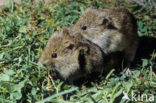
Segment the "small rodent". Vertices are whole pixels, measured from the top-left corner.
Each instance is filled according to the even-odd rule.
[[[97,69],[101,69],[101,67],[103,67],[104,56],[103,52],[100,47],[86,40],[80,40],[70,36],[68,28],[63,30],[64,31],[58,32],[52,35],[47,44],[39,60],[40,63],[44,66],[60,74],[60,75],[64,80],[68,80],[72,82],[74,80],[80,77],[86,76],[88,74],[93,71],[100,71]]]
[[[128,73],[130,73],[129,69],[130,65],[133,60],[135,56],[136,51],[138,46],[139,38],[137,32],[137,25],[136,21],[134,17],[127,9],[121,8],[101,9],[97,9],[89,8],[85,10],[85,11],[80,17],[77,21],[76,23],[71,29],[72,34],[73,34],[76,38],[77,34],[76,32],[80,32],[80,34],[83,34],[83,37],[98,45],[98,46],[102,48],[102,49],[105,54],[109,54],[115,52],[122,52],[124,55],[124,62],[126,66],[125,69],[128,76]]]
[[[121,8],[105,9],[101,9],[103,10],[98,9],[88,8],[84,13],[78,20],[74,26],[64,30],[60,32],[55,33],[50,39],[47,44],[39,60],[40,63],[46,67],[53,70],[53,71],[58,72],[63,79],[66,80],[72,81],[76,79],[81,77],[86,76],[92,72],[96,71],[100,71],[104,69],[104,71],[106,71],[110,69],[112,65],[116,64],[117,58],[120,57],[115,55],[119,53],[117,52],[122,52],[126,62],[126,67],[129,68],[130,65],[134,58],[135,54],[138,44],[139,38],[137,34],[137,27],[135,19],[131,13],[126,9]]]

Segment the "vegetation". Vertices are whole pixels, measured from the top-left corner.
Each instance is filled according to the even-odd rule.
[[[140,6],[132,1],[128,2],[120,2],[117,0],[62,0],[53,0],[53,2],[48,4],[41,3],[37,4],[33,4],[31,0],[23,0],[21,4],[15,4],[11,2],[8,7],[3,7],[0,11],[0,103],[12,103],[16,102],[21,103],[36,103],[34,102],[42,103],[46,102],[57,103],[69,102],[74,103],[125,103],[137,101],[141,101],[154,103],[156,100],[156,76],[155,72],[156,66],[156,51],[155,47],[156,39],[156,15],[154,14],[155,10],[148,5],[145,7]],[[48,69],[41,67],[37,64],[39,56],[41,55],[42,50],[45,46],[48,39],[55,31],[59,31],[64,28],[73,25],[86,8],[91,6],[97,8],[108,8],[117,6],[127,8],[134,14],[138,22],[138,33],[140,37],[140,46],[135,60],[133,64],[132,69],[133,75],[128,78],[126,78],[122,73],[116,74],[113,68],[107,76],[97,76],[98,80],[91,81],[90,86],[86,86],[84,82],[81,86],[75,86],[66,84],[62,80],[53,78],[49,74]],[[130,99],[123,99],[125,93]],[[146,94],[146,97],[141,95]]]

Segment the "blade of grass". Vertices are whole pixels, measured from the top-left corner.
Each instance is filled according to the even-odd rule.
[[[79,88],[75,87],[73,88],[72,88],[68,90],[66,90],[57,94],[55,94],[44,99],[38,102],[35,103],[44,103],[48,101],[61,95],[67,94],[77,90]]]
[[[115,70],[116,69],[112,69],[106,77],[105,80],[104,84],[106,84],[108,80],[108,79]]]

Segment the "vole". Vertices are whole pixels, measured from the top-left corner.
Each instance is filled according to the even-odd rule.
[[[74,80],[80,77],[81,77],[85,76],[94,71],[99,71],[104,65],[104,56],[103,52],[100,47],[95,44],[90,42],[90,41],[83,39],[84,38],[78,39],[73,37],[69,34],[69,30],[68,29],[64,29],[63,31],[53,34],[49,40],[39,60],[39,61],[42,65],[60,74],[60,75],[64,80],[68,80],[72,82]]]
[[[90,73],[94,71],[109,70],[108,67],[111,68],[111,65],[114,65],[118,56],[115,56],[116,52],[122,52],[126,61],[126,73],[128,74],[130,73],[129,69],[128,69],[130,65],[134,58],[138,43],[139,37],[138,39],[136,21],[132,15],[128,10],[120,8],[106,9],[102,9],[102,10],[90,8],[88,8],[76,23],[73,27],[64,30],[60,32],[55,33],[49,40],[39,60],[41,64],[42,64],[46,67],[51,69],[59,73],[63,79],[72,81],[80,77],[86,76]]]
[[[85,38],[96,44],[100,47],[101,47],[104,53],[109,55],[110,53],[117,52],[122,52],[124,56],[125,70],[126,75],[130,75],[131,73],[129,69],[130,65],[133,60],[135,56],[136,51],[138,46],[139,38],[137,32],[137,26],[136,21],[134,17],[127,9],[121,8],[101,9],[97,9],[89,8],[85,10],[85,11],[80,17],[77,21],[76,23],[71,29],[72,34],[76,37],[77,36],[79,37],[76,32],[80,32],[83,36]]]

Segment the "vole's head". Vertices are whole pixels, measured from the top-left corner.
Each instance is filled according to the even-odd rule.
[[[79,77],[83,76],[81,75],[86,75],[86,73],[88,73],[92,71],[93,66],[100,65],[98,64],[102,63],[102,53],[99,47],[93,46],[86,42],[82,41],[79,40],[71,36],[70,35],[68,30],[66,29],[61,32],[53,34],[52,36],[48,42],[39,60],[39,61],[42,65],[59,73],[62,78],[66,80],[66,79],[70,79],[71,75],[72,77],[72,79]]]
[[[97,9],[89,8],[85,10],[85,11],[80,17],[76,23],[74,27],[74,29],[78,30],[89,35],[92,35],[94,33],[102,33],[109,30],[119,30],[128,32],[127,31],[127,30],[130,31],[136,30],[137,29],[136,24],[136,22],[133,16],[127,9],[121,8],[104,9]]]

